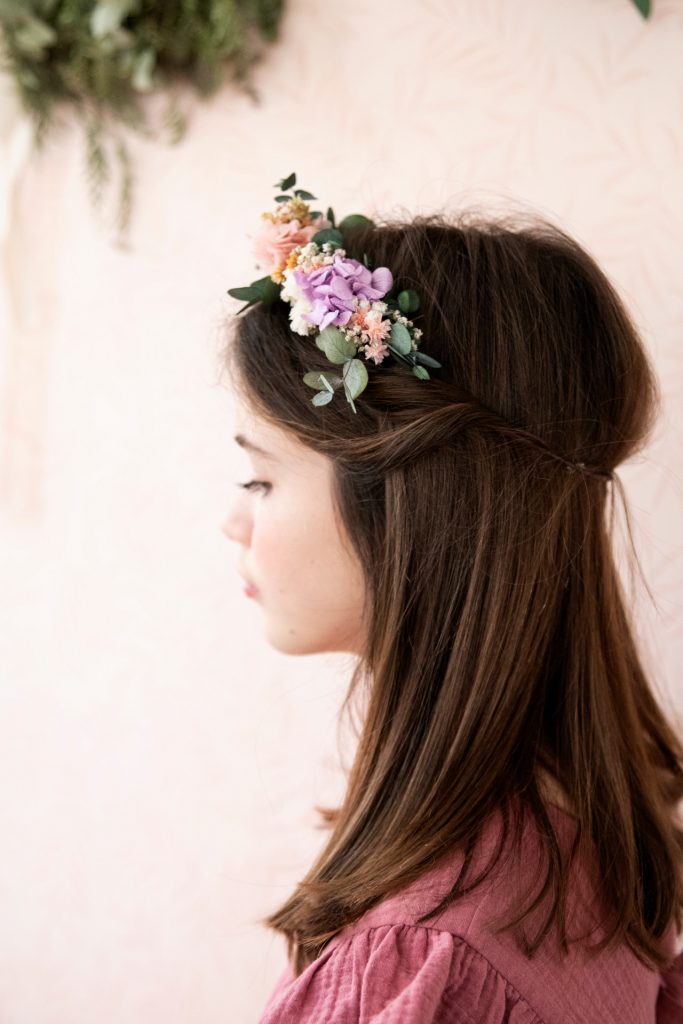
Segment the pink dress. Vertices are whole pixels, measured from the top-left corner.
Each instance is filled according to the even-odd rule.
[[[555,954],[554,931],[547,936],[533,960],[526,959],[509,932],[496,935],[487,926],[488,919],[504,911],[519,884],[542,879],[538,840],[527,819],[521,858],[504,864],[501,859],[486,883],[422,925],[415,920],[448,890],[462,861],[462,853],[450,854],[409,886],[376,905],[333,938],[318,958],[296,978],[288,964],[264,1008],[259,1024],[502,1024],[677,1024],[683,1024],[683,952],[665,974],[647,969],[624,944],[588,961],[573,943],[565,960]],[[604,934],[597,922],[598,896],[590,884],[590,871],[583,861],[578,868],[568,900],[568,937],[592,930],[591,942]],[[548,810],[564,849],[570,846],[576,819],[552,804]],[[498,826],[490,818],[472,872],[487,862]],[[676,951],[676,936],[673,923],[668,934],[671,957]],[[532,917],[532,936],[544,916]]]

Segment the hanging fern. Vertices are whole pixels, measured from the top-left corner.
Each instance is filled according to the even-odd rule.
[[[260,40],[275,42],[285,0],[178,0],[174,2],[123,0],[0,0],[0,66],[13,77],[23,108],[33,117],[35,145],[42,147],[49,132],[59,123],[58,108],[65,103],[74,106],[85,125],[85,150],[91,201],[98,207],[111,172],[106,142],[110,141],[120,170],[118,225],[121,232],[129,226],[133,178],[129,154],[118,128],[121,124],[148,136],[153,136],[140,101],[144,95],[158,89],[166,90],[169,98],[161,121],[171,143],[178,143],[185,133],[186,119],[174,93],[174,85],[189,80],[204,98],[215,92],[228,78],[240,85],[255,102],[259,98],[249,81],[250,68],[261,56]]]

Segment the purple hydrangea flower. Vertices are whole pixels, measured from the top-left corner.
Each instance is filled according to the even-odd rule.
[[[298,269],[294,271],[294,278],[302,293],[312,306],[310,312],[301,314],[303,319],[318,326],[321,331],[328,326],[342,326],[347,323],[355,309],[358,301],[363,298],[373,301],[381,298],[392,288],[393,276],[388,267],[380,267],[371,272],[362,262],[335,254],[335,261],[308,273]]]

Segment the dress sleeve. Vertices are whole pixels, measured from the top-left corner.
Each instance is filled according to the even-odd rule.
[[[258,1024],[424,1024],[447,1024],[455,1020],[482,1024],[544,1024],[523,998],[490,963],[464,940],[448,932],[428,927],[402,924],[377,926],[357,933],[319,957],[296,978],[291,974],[282,976]]]
[[[676,958],[667,971],[662,973],[662,982],[657,1003],[656,1024],[681,1024],[683,1020],[683,950]]]

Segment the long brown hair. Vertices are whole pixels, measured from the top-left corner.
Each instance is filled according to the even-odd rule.
[[[465,850],[465,860],[449,894],[421,922],[473,887],[466,870],[484,823],[493,812],[519,806],[532,815],[545,845],[548,867],[542,890],[523,912],[507,923],[531,957],[554,923],[566,952],[565,898],[572,860],[581,841],[591,841],[612,926],[593,952],[624,941],[645,964],[658,969],[669,964],[661,936],[683,917],[683,830],[677,816],[683,791],[683,747],[657,699],[640,658],[612,547],[615,488],[629,514],[621,481],[570,471],[563,459],[610,471],[642,449],[660,410],[658,383],[636,329],[608,276],[576,240],[542,217],[486,216],[470,210],[450,218],[441,213],[354,227],[343,234],[347,255],[391,268],[398,286],[416,290],[423,304],[413,322],[423,330],[420,348],[443,364],[422,381],[397,362],[368,363],[369,382],[353,411],[340,390],[328,405],[315,407],[302,375],[331,366],[314,342],[291,331],[285,302],[253,307],[232,322],[221,365],[258,414],[334,462],[334,497],[340,521],[366,569],[367,644],[354,669],[342,713],[361,692],[362,716],[343,802],[337,809],[317,808],[330,838],[290,898],[262,922],[283,934],[297,975],[321,953],[330,938],[382,899],[418,878],[449,850]],[[566,792],[577,820],[576,842],[565,859],[546,810],[538,776],[542,769]],[[531,942],[517,927],[543,899],[551,903],[542,927]],[[495,855],[475,886],[494,868]]]

